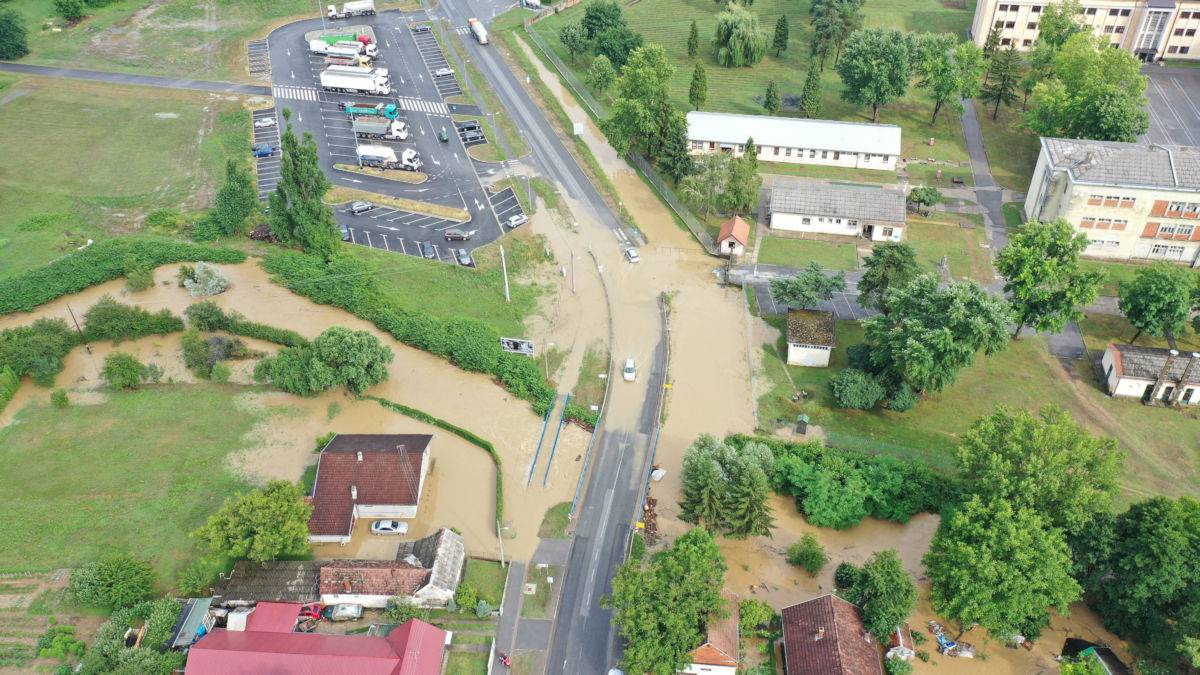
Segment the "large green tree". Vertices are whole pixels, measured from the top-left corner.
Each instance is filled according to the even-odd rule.
[[[341,233],[330,207],[321,200],[331,187],[319,165],[319,154],[311,133],[305,132],[303,142],[298,141],[289,122],[282,138],[282,154],[280,166],[280,181],[269,199],[270,211],[269,224],[273,234],[283,242],[300,247],[327,260],[331,259],[341,241]]]
[[[815,307],[821,302],[830,300],[834,293],[844,291],[846,287],[845,274],[841,272],[828,276],[817,261],[811,261],[808,266],[794,276],[774,279],[770,280],[770,290],[775,301],[792,308],[804,309]]]
[[[222,235],[229,236],[241,234],[245,231],[247,220],[257,208],[259,203],[256,182],[249,169],[234,159],[228,159],[226,166],[225,181],[216,193],[214,207],[211,214],[213,223]]]
[[[884,242],[873,249],[871,254],[863,260],[864,271],[857,287],[859,294],[859,302],[862,306],[872,308],[886,314],[888,310],[886,296],[890,289],[903,287],[921,274],[921,268],[917,261],[915,249],[907,242]]]
[[[1031,221],[1021,226],[996,258],[995,267],[1005,279],[1005,293],[1009,296],[1018,322],[1012,336],[1017,339],[1023,326],[1030,326],[1039,331],[1060,332],[1068,323],[1082,318],[1082,309],[1096,300],[1104,277],[1103,271],[1082,269],[1079,256],[1090,245],[1087,236],[1078,232],[1063,219],[1049,223]]]
[[[930,600],[935,612],[956,619],[963,627],[977,622],[999,640],[1019,634],[1035,638],[1049,621],[1048,607],[1062,612],[1081,596],[1081,588],[1071,575],[1072,565],[1069,551],[1061,532],[1048,526],[1046,519],[1033,509],[1017,508],[1002,498],[988,501],[976,495],[957,508],[938,530],[923,561],[931,580]]]
[[[24,20],[19,13],[10,8],[0,9],[0,59],[7,60],[17,60],[28,54],[28,35]]]
[[[1041,16],[1038,22],[1038,43],[1054,49],[1061,48],[1073,35],[1089,30],[1079,21],[1082,14],[1080,2],[1076,0],[1063,0],[1059,2],[1049,3],[1042,8]]]
[[[208,522],[194,533],[195,537],[215,551],[233,558],[263,562],[277,559],[284,556],[308,553],[308,522],[313,507],[306,503],[298,486],[291,481],[271,481],[264,487],[228,499],[219,511],[209,518]]]
[[[774,80],[769,80],[764,97],[763,106],[765,111],[770,115],[774,115],[779,112],[781,103],[777,85]]]
[[[787,49],[789,40],[789,27],[786,14],[781,14],[776,23],[773,36],[772,47],[775,51],[777,59]]]
[[[585,28],[579,23],[569,23],[562,26],[559,31],[558,36],[561,43],[567,48],[569,56],[573,62],[579,55],[587,52],[590,47],[589,37]]]
[[[603,32],[596,37],[594,43],[594,50],[596,54],[606,56],[618,71],[622,71],[632,53],[643,45],[643,40],[642,36],[623,25],[619,25]]]
[[[994,353],[1006,348],[1008,340],[1007,329],[1011,316],[1011,309],[1003,298],[991,295],[974,282],[953,282],[943,288],[935,275],[923,275],[901,288],[893,288],[887,296],[886,305],[889,313],[870,318],[865,323],[865,336],[870,348],[870,361],[884,380],[893,388],[906,384],[915,391],[940,390],[954,381],[959,370],[972,364],[978,352]]]
[[[694,162],[689,152],[689,142],[687,138],[687,125],[685,115],[681,112],[673,110],[668,112],[668,116],[663,129],[663,133],[665,137],[663,147],[658,160],[657,166],[662,173],[673,181],[677,182],[694,171]]]
[[[727,212],[746,214],[753,210],[758,201],[762,179],[757,170],[757,150],[753,143],[752,139],[748,139],[741,156],[732,160],[729,165],[729,176],[719,202]]]
[[[681,516],[685,521],[702,525],[714,533],[725,533],[732,537],[768,535],[774,519],[767,501],[770,493],[769,473],[774,469],[774,457],[769,448],[761,443],[748,443],[738,449],[721,442],[709,435],[703,435],[685,451],[682,472]]]
[[[594,39],[608,30],[626,25],[621,4],[615,0],[591,0],[585,7],[583,16],[580,23],[584,30],[587,39]]]
[[[858,106],[869,106],[872,111],[872,122],[878,122],[880,108],[902,97],[906,93],[911,73],[911,58],[908,39],[898,31],[880,28],[856,30],[846,41],[844,53],[845,59],[838,62],[836,68],[843,81],[841,96],[844,101]]]
[[[610,116],[602,122],[602,127],[614,148],[622,154],[631,149],[637,150],[651,160],[655,159],[665,140],[662,123],[673,109],[667,98],[668,84],[674,71],[662,46],[650,44],[633,51],[617,83],[617,95]]]
[[[675,540],[670,547],[654,555],[644,569],[638,561],[628,562],[619,569],[612,582],[612,595],[604,599],[604,604],[613,609],[613,620],[625,642],[621,667],[628,673],[673,673],[686,666],[688,656],[704,639],[704,627],[710,613],[725,611],[721,590],[727,567],[712,536],[702,528],[696,528]]]
[[[1183,332],[1190,314],[1199,281],[1194,271],[1167,263],[1158,263],[1138,271],[1133,281],[1120,284],[1118,306],[1137,332],[1129,342],[1133,342],[1144,333],[1159,337],[1165,337],[1172,348],[1176,348],[1176,334]]]
[[[727,67],[736,67],[751,66],[762,60],[766,53],[767,45],[767,34],[760,28],[757,16],[740,4],[730,3],[723,12],[717,15],[715,32],[712,42],[717,64]]]
[[[699,38],[697,22],[694,18],[691,25],[687,42],[687,53],[689,58],[694,58],[697,56],[699,47]]]
[[[992,55],[987,71],[986,83],[980,89],[980,99],[986,104],[993,106],[992,119],[997,120],[1000,105],[1011,105],[1016,101],[1020,78],[1020,57],[1014,49],[1010,48],[998,51]]]
[[[695,161],[693,172],[682,179],[679,185],[680,194],[690,207],[695,208],[706,216],[712,215],[719,207],[729,179],[731,159],[730,155],[722,153],[704,155]]]
[[[256,365],[254,373],[256,379],[270,382],[280,389],[299,395],[310,396],[340,385],[357,394],[388,378],[387,368],[393,359],[391,350],[371,333],[336,326],[325,330],[309,345],[285,348],[273,356],[262,360]],[[472,367],[467,369],[482,371],[487,368]],[[472,364],[460,363],[464,368]],[[461,357],[468,360],[470,354]]]
[[[593,60],[585,76],[586,84],[598,93],[603,94],[610,88],[617,79],[617,73],[612,63],[607,56],[602,54],[596,56]]]
[[[689,104],[693,110],[699,110],[705,103],[707,96],[707,79],[706,72],[702,63],[697,62],[694,68],[689,88]]]
[[[914,69],[919,79],[918,86],[926,90],[935,104],[930,124],[935,123],[942,108],[946,105],[959,114],[964,109],[960,100],[973,98],[980,93],[981,77],[986,66],[982,50],[972,42],[958,42],[956,37],[950,34],[925,34],[916,40],[917,52]]]
[[[800,102],[800,110],[805,117],[812,119],[819,117],[821,106],[821,84],[820,73],[816,63],[811,63],[805,81]]]
[[[83,0],[53,0],[53,6],[55,13],[69,23],[75,23],[82,20],[86,15],[86,7]]]
[[[857,569],[852,586],[843,590],[847,599],[861,607],[865,628],[882,642],[886,642],[897,626],[903,625],[917,602],[917,589],[911,575],[905,570],[896,550],[886,549],[872,555],[862,567]]]

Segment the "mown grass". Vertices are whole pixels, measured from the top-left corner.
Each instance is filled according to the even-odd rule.
[[[522,596],[521,617],[540,619],[550,618],[550,608],[555,591],[554,585],[562,582],[561,568],[551,565],[541,568],[532,564],[527,571],[526,583],[535,583],[537,587],[534,594]]]
[[[834,270],[851,270],[856,268],[858,263],[855,243],[830,242],[818,240],[796,239],[768,235],[760,244],[758,259],[759,263],[801,268],[815,261],[824,268]]]
[[[1024,222],[1023,209],[1023,202],[1006,202],[1002,204],[1002,210],[1006,227],[1012,228],[1020,225]]]
[[[539,538],[561,539],[565,537],[569,521],[569,514],[572,502],[562,502],[549,508],[544,515],[538,534]]]
[[[951,276],[957,279],[970,279],[982,282],[990,282],[993,278],[989,249],[985,248],[986,234],[982,225],[982,217],[977,214],[962,214],[946,212],[936,212],[927,218],[909,214],[907,238],[916,251],[919,262],[932,271],[939,271],[943,259],[947,260]],[[969,222],[975,226],[968,228],[960,227],[960,222]]]
[[[885,171],[810,164],[798,164],[782,162],[760,161],[758,165],[760,173],[805,177],[838,181],[864,182],[886,184],[894,184],[898,182],[898,177],[895,171]]]
[[[1078,323],[1086,347],[1095,352],[1103,351],[1110,342],[1125,344],[1130,344],[1130,340],[1137,334],[1137,330],[1122,316],[1094,313],[1088,313]],[[1177,348],[1182,352],[1200,352],[1200,335],[1189,331],[1176,337]],[[1169,348],[1169,343],[1163,338],[1142,333],[1132,344],[1150,347]]]
[[[1117,297],[1121,283],[1133,282],[1139,271],[1149,268],[1149,263],[1142,263],[1112,262],[1096,260],[1085,260],[1081,262],[1081,267],[1088,270],[1094,270],[1103,272],[1105,276],[1101,290],[1101,295]]]
[[[507,568],[503,566],[497,561],[469,558],[466,563],[466,567],[463,579],[463,583],[469,583],[477,589],[479,598],[486,601],[494,607],[498,608],[503,598],[507,572]]]
[[[229,496],[247,487],[242,479],[228,471],[227,457],[247,446],[246,435],[264,414],[239,408],[228,386],[206,385],[159,385],[128,393],[111,393],[104,403],[57,409],[44,402],[34,403],[18,413],[16,423],[0,430],[0,463],[11,478],[0,500],[0,537],[9,544],[0,551],[0,570],[36,570],[76,566],[111,550],[129,551],[152,562],[161,582],[169,581],[190,560],[193,543],[189,536]]]
[[[993,122],[990,107],[979,104],[977,111],[990,171],[998,184],[1005,188],[1020,192],[1027,192],[1040,150],[1038,136],[1020,126],[1023,120],[1020,108],[1001,106],[997,119]]]
[[[468,652],[452,651],[448,655],[444,671],[445,675],[486,675],[488,671],[488,654],[484,652]]]

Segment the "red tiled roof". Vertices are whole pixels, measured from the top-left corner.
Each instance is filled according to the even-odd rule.
[[[733,667],[738,666],[739,616],[737,598],[729,592],[721,593],[728,603],[729,614],[724,619],[711,614],[708,619],[706,642],[692,652],[690,659],[692,664]]]
[[[242,632],[217,629],[197,642],[189,651],[185,672],[189,675],[333,675],[341,673],[360,675],[439,675],[446,632],[418,620],[412,620],[396,629],[387,637],[301,633]]]
[[[415,505],[419,499],[418,490],[422,460],[432,436],[428,435],[365,435],[339,434],[322,450],[312,496],[313,510],[309,523],[309,532],[314,535],[348,535],[353,527],[354,503],[372,505]],[[357,497],[352,497],[351,486],[356,489]]]
[[[403,596],[412,595],[428,583],[432,571],[398,560],[336,560],[327,563],[320,569],[320,595],[341,594]]]
[[[827,595],[782,609],[785,661],[785,674],[790,675],[884,675],[879,647],[865,630],[857,606],[833,595]]]
[[[294,630],[301,606],[295,603],[259,602],[247,618],[245,630],[250,631],[284,633],[289,633]]]
[[[734,216],[723,223],[722,223],[717,241],[719,244],[730,236],[743,246],[748,245],[749,235],[749,225],[739,216]]]

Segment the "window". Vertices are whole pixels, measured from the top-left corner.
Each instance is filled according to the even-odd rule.
[[[835,150],[833,158],[834,160],[838,160],[840,159],[840,155],[841,153]]]
[[[1120,10],[1116,8],[1111,8],[1108,12],[1109,17],[1110,16],[1117,16],[1120,14]]]
[[[1121,10],[1120,11],[1120,16],[1125,17],[1126,17],[1130,16],[1131,12],[1131,10],[1127,9],[1123,9]]]
[[[780,149],[777,145],[775,148],[774,146],[774,150],[773,154],[777,157],[780,153]]]
[[[1104,195],[1091,194],[1093,195],[1089,195],[1088,201],[1088,205],[1096,206],[1102,204],[1104,199]]]
[[[1159,235],[1171,235],[1175,234],[1176,230],[1176,225],[1171,225],[1165,224],[1160,226],[1158,232]]]
[[[1115,30],[1115,26],[1106,26],[1104,29],[1104,33],[1108,34],[1112,34]]]
[[[1089,248],[1094,249],[1105,249],[1110,250],[1119,248],[1120,242],[1115,240],[1100,240],[1089,240]]]
[[[811,218],[807,217],[802,217],[801,224],[806,226],[811,224]]]
[[[1011,44],[1011,39],[1009,38],[1003,38],[999,43],[1003,46],[1007,46]]]
[[[821,158],[823,159],[827,159],[828,157],[828,151],[821,151]]]
[[[1032,30],[1037,30],[1038,26],[1038,22],[1028,22],[1027,25],[1027,29]]]
[[[1184,34],[1184,29],[1182,28],[1178,28],[1173,31],[1173,35],[1176,36],[1183,36]]]
[[[997,20],[994,24],[994,28],[1000,29],[1004,27],[1004,23],[1006,23],[1002,20]]]
[[[1195,227],[1191,226],[1180,225],[1176,227],[1176,236],[1182,236],[1191,237]]]
[[[1184,253],[1185,249],[1183,246],[1165,245],[1159,244],[1152,247],[1150,254],[1152,256],[1157,257],[1180,258]]]
[[[883,227],[882,230],[882,236],[886,238],[891,238],[893,235],[893,231],[894,231],[892,227]]]
[[[1032,39],[1024,39],[1022,42],[1022,46],[1026,47],[1030,47],[1032,43]]]
[[[790,148],[786,148],[785,151],[785,157],[791,157],[792,155],[792,149]],[[803,153],[801,150],[801,157]]]
[[[1030,8],[1030,12],[1033,13],[1040,13],[1042,9],[1042,6],[1035,5]]]
[[[1005,4],[1000,4],[998,7],[998,11],[1004,12],[1009,10],[1009,5]]]
[[[859,224],[858,220],[849,219],[848,218],[847,223],[848,226],[853,228],[857,228]]]
[[[1004,28],[1008,29],[1012,29],[1015,28],[1015,21],[1008,21],[1006,22],[1005,23]]]
[[[1112,219],[1112,230],[1117,231],[1124,231],[1128,223],[1128,220],[1118,219]]]
[[[1195,212],[1200,211],[1200,203],[1187,203],[1185,209],[1186,212],[1190,212],[1194,213]]]
[[[834,220],[834,224],[840,225],[842,224],[842,220],[841,218],[837,218],[835,219]]]
[[[1126,197],[1122,197],[1120,201],[1120,208],[1133,208],[1136,202],[1136,198]]]
[[[1094,8],[1087,8],[1084,10],[1084,14],[1088,16],[1092,16],[1096,14],[1098,9]]]
[[[1188,54],[1190,51],[1190,47],[1186,46],[1182,46],[1179,50],[1180,55],[1181,54]]]
[[[815,158],[816,156],[816,150],[809,150],[809,158]]]
[[[1194,388],[1186,388],[1180,399],[1184,402],[1191,402],[1191,400],[1195,390]]]
[[[1114,207],[1118,206],[1120,198],[1118,196],[1108,195],[1105,197],[1103,205],[1106,207]]]
[[[889,156],[887,155],[881,155],[881,161],[885,163],[889,162]]]
[[[1174,54],[1178,53],[1179,48],[1178,47],[1173,45],[1168,47],[1168,53],[1170,54]]]
[[[1184,11],[1179,14],[1179,19],[1184,20],[1186,20],[1192,18],[1192,13],[1190,12]]]
[[[1122,26],[1117,26],[1115,29],[1115,33],[1119,34],[1123,34],[1125,31],[1125,26],[1121,25]]]
[[[1080,228],[1090,229],[1095,227],[1095,218],[1088,217],[1081,219],[1080,224]]]
[[[1187,29],[1184,34],[1184,35],[1188,37],[1192,37],[1196,35],[1196,29]]]
[[[1180,201],[1181,202],[1170,202],[1167,211],[1170,212],[1176,212],[1183,211],[1185,207],[1185,203]]]

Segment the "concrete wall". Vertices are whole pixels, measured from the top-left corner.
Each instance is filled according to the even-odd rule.
[[[829,363],[831,353],[831,349],[807,345],[802,345],[788,342],[788,349],[787,364],[809,367],[827,367]]]
[[[809,214],[777,213],[771,213],[770,222],[771,229],[800,232],[839,235],[853,237],[861,236],[861,221],[842,218],[838,219]],[[804,219],[808,219],[808,224],[804,223]]]
[[[858,152],[833,151],[828,149],[763,145],[758,147],[758,159],[762,161],[798,164],[808,164],[893,171],[896,169],[897,155],[885,155],[865,149]],[[715,143],[704,139],[689,139],[689,153],[695,155],[723,152],[728,152],[737,157],[743,156],[743,145],[736,145],[730,148],[728,144]],[[748,130],[747,137],[753,137],[753,132]]]
[[[689,675],[737,675],[737,667],[706,665],[694,664],[689,665],[680,672]]]

